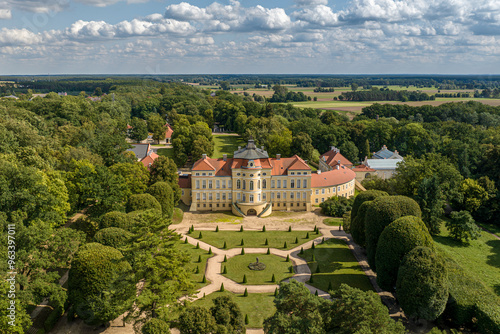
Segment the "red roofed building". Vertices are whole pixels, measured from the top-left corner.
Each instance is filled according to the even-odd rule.
[[[171,144],[172,142],[172,138],[173,130],[171,126],[168,123],[164,125],[167,129],[166,128],[165,139],[165,143],[167,144]]]
[[[353,166],[352,162],[351,162],[341,154],[339,149],[333,146],[329,151],[320,156],[319,166],[321,171],[324,172],[334,169],[336,165],[344,165],[349,168]]]
[[[159,155],[152,151],[147,155],[149,156],[144,157],[141,161],[148,170],[149,170],[154,161],[159,157]]]
[[[374,169],[367,166],[363,164],[361,164],[352,169],[352,171],[354,171],[356,175],[356,179],[360,182],[366,178],[370,178],[377,175],[377,170]]]
[[[333,196],[342,196],[349,197],[354,194],[354,185],[355,173],[349,168],[342,164],[336,164],[331,171],[314,173],[306,162],[297,155],[287,158],[282,158],[278,153],[275,158],[270,158],[264,148],[257,148],[254,142],[251,138],[246,147],[235,150],[233,159],[225,157],[218,159],[212,159],[205,155],[193,165],[191,177],[190,196],[182,196],[185,204],[191,205],[191,211],[218,210],[230,210],[238,216],[255,215],[262,217],[270,215],[273,210],[302,211],[309,211],[313,209],[313,205],[318,204]],[[186,194],[188,181],[183,180],[181,186]]]

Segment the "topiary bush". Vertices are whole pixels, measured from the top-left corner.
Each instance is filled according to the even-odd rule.
[[[120,252],[114,248],[97,243],[91,243],[80,247],[73,260],[68,279],[68,300],[73,304],[76,314],[88,325],[101,325],[117,317],[131,306],[136,291],[130,264],[125,260]]]
[[[115,227],[108,227],[110,228],[105,228],[97,232],[94,237],[94,241],[104,245],[109,246],[115,248],[120,247],[126,245],[132,236],[131,233],[121,228]]]
[[[448,289],[448,280],[446,267],[443,258],[431,249],[427,247],[421,247],[419,246],[410,251],[403,259],[400,266],[397,279],[396,290],[398,300],[403,310],[407,316],[432,321],[441,315],[445,309],[449,294]]]
[[[367,211],[365,215],[365,230],[366,246],[368,261],[372,269],[376,270],[375,261],[375,256],[379,237],[385,227],[397,219],[404,216],[412,215],[421,218],[421,211],[417,202],[409,197],[403,196],[382,196],[372,201],[368,204]]]
[[[156,198],[149,194],[137,194],[135,195],[131,195],[128,200],[126,208],[127,212],[131,212],[140,210],[144,210],[153,209],[162,212],[162,207],[160,203],[156,199]]]
[[[389,196],[388,192],[376,190],[368,190],[363,192],[362,192],[356,196],[352,205],[351,216],[351,222],[357,216],[358,212],[359,209],[364,202],[371,201],[375,199],[376,198],[383,196]]]
[[[333,196],[320,204],[321,212],[326,215],[336,217],[341,217],[347,212],[351,210],[353,202],[353,199],[340,196]]]
[[[394,221],[385,228],[380,236],[378,241],[375,260],[377,271],[377,282],[381,288],[391,292],[396,283],[398,271],[402,259],[415,247],[420,246],[434,248],[434,243],[425,224],[420,218],[413,216],[404,216]]]
[[[100,221],[99,228],[102,229],[111,227],[115,227],[123,229],[129,231],[131,230],[134,224],[133,220],[130,216],[125,213],[117,211],[111,211],[101,216]]]
[[[362,247],[366,247],[366,243],[365,220],[365,216],[371,202],[372,201],[367,201],[362,204],[358,210],[356,218],[352,219],[352,212],[351,215],[351,224],[350,229],[353,239],[358,245]]]
[[[142,334],[160,334],[169,333],[170,331],[170,326],[164,321],[160,319],[156,318],[151,318],[153,319],[148,320],[143,326],[141,330]]]
[[[148,193],[155,197],[160,204],[162,209],[162,212],[166,217],[171,218],[173,214],[174,206],[174,193],[170,185],[166,182],[157,182],[152,185],[148,188]]]

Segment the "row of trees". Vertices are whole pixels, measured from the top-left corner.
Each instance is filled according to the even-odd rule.
[[[400,101],[404,102],[409,101],[421,101],[434,100],[436,96],[432,95],[430,96],[426,93],[419,92],[415,91],[395,90],[381,90],[374,86],[371,90],[356,91],[353,87],[353,92],[343,92],[338,98],[339,100],[354,101]]]

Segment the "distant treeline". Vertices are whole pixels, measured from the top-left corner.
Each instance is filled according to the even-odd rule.
[[[409,101],[420,101],[435,100],[435,96],[430,96],[426,93],[419,92],[415,91],[397,91],[393,90],[372,88],[370,91],[365,91],[343,92],[339,97],[340,100],[351,101],[400,101],[404,102]]]

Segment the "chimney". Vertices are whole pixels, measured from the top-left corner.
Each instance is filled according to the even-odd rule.
[[[317,173],[318,175],[321,174],[321,170],[317,170]]]
[[[279,160],[280,160],[281,156],[281,154],[276,154],[276,159]]]
[[[340,166],[341,162],[340,159],[339,161],[338,159],[337,162]]]
[[[264,152],[265,148],[264,145],[263,147],[262,145],[261,148]]]
[[[333,151],[335,151],[335,147],[334,146],[330,146],[330,150]]]
[[[323,156],[323,161],[327,162],[326,161],[326,157],[324,156]]]
[[[202,154],[202,159],[207,159],[207,155],[206,154]]]
[[[238,151],[241,150],[241,146],[238,146]]]
[[[227,154],[223,154],[223,161],[227,161]]]
[[[335,166],[338,171],[340,167],[339,165],[338,165]]]

